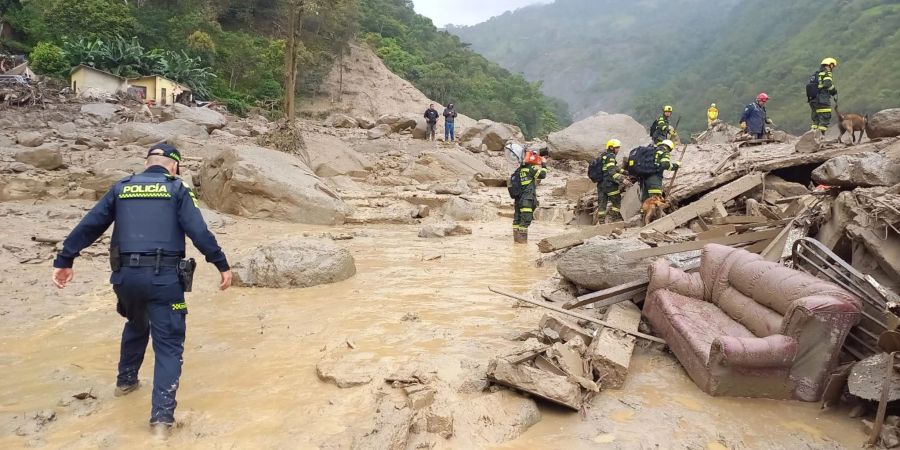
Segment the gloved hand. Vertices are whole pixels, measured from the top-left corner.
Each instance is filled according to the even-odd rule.
[[[838,102],[838,96],[836,93],[833,97],[835,103],[837,104]]]
[[[630,187],[634,184],[630,178],[625,177],[622,181],[621,184],[622,188],[625,189],[629,188]]]
[[[672,169],[673,170],[679,170],[682,164],[681,161],[673,161],[672,163],[671,161]]]
[[[746,122],[741,122],[740,124],[740,128],[741,130],[745,130],[747,127],[747,126]]]

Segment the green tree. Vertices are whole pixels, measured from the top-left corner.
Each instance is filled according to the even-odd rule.
[[[58,40],[64,37],[94,39],[130,35],[134,29],[136,22],[127,3],[119,0],[54,0],[46,12],[45,20],[48,32]]]
[[[64,56],[61,48],[49,42],[40,42],[34,48],[29,56],[31,68],[38,74],[56,75],[60,75],[66,72],[70,67]]]

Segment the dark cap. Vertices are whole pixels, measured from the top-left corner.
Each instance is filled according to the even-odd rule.
[[[150,148],[148,152],[147,157],[154,156],[164,156],[174,160],[175,161],[180,163],[182,159],[179,151],[174,147],[170,145],[166,144],[156,144]]]

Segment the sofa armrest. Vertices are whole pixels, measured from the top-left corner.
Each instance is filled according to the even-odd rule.
[[[678,294],[700,300],[705,300],[704,289],[704,285],[699,273],[687,273],[680,269],[671,266],[669,261],[663,257],[653,262],[648,268],[649,285],[647,293],[648,295],[659,289],[665,289]]]
[[[719,366],[761,368],[790,368],[794,363],[797,352],[797,341],[793,338],[783,335],[773,335],[763,338],[747,338],[727,336],[722,336],[715,339],[712,344],[709,360],[709,366]]]

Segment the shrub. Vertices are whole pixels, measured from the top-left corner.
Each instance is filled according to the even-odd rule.
[[[30,66],[36,73],[50,75],[63,75],[70,67],[62,52],[61,48],[49,42],[40,42],[34,48],[29,56],[30,60]]]

